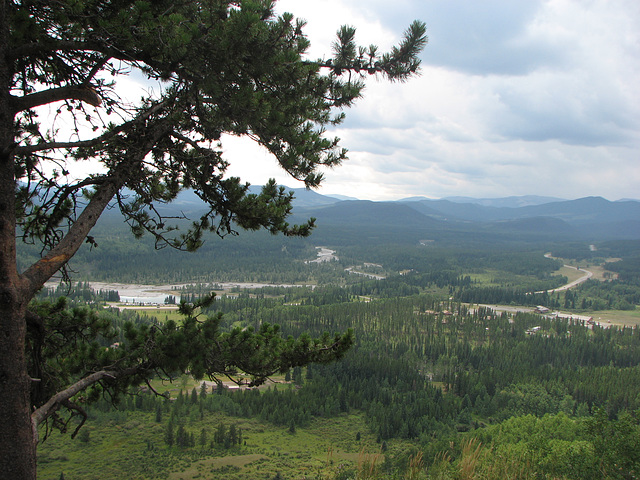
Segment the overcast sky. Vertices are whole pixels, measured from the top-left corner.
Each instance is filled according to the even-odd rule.
[[[399,40],[403,31],[415,18],[426,22],[429,41],[422,55],[422,75],[400,85],[370,78],[362,100],[347,112],[347,121],[333,132],[350,152],[348,161],[327,173],[321,194],[341,194],[369,200],[390,200],[413,196],[440,198],[451,196],[495,197],[536,194],[570,199],[597,195],[612,200],[640,197],[640,0],[481,0],[327,0],[321,1],[279,0],[277,9],[308,20],[305,31],[312,43],[310,57],[330,56],[330,45],[340,24],[356,26],[359,45],[374,43],[385,49]],[[252,183],[262,183],[272,177],[291,187],[302,186],[281,173],[271,158],[232,139],[227,141],[233,173]]]

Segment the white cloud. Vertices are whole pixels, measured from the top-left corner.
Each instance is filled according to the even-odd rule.
[[[640,165],[640,95],[636,87],[640,82],[640,4],[634,0],[621,2],[564,0],[532,2],[514,2],[507,0],[483,2],[405,0],[389,17],[381,2],[369,2],[363,19],[368,27],[376,13],[383,24],[401,30],[398,23],[403,11],[427,21],[431,41],[424,51],[423,75],[405,84],[369,83],[363,100],[347,113],[347,120],[336,132],[351,153],[349,162],[328,174],[324,193],[357,192],[364,199],[387,199],[418,195],[436,197],[456,195],[489,196],[541,194],[573,198],[597,194],[608,198],[639,197]],[[361,1],[344,1],[345,6],[364,5]],[[402,18],[406,26],[414,17]]]
[[[375,43],[385,50],[395,43],[413,19],[426,21],[430,40],[424,52],[422,75],[401,85],[369,77],[363,99],[347,112],[347,120],[333,132],[350,151],[350,159],[341,166],[327,172],[322,192],[380,200],[422,195],[434,198],[459,195],[482,197],[535,194],[574,198],[596,194],[611,199],[640,197],[640,91],[640,3],[636,0],[544,0],[515,2],[511,0],[398,0],[391,6],[381,0],[327,0],[323,2],[278,1],[277,11],[288,11],[309,21],[305,30],[311,41],[310,58],[329,56],[337,28],[343,24],[355,25],[359,44]],[[223,136],[223,143],[230,165],[229,174],[260,185],[272,177],[291,187],[302,186],[286,175],[271,156],[250,141]]]

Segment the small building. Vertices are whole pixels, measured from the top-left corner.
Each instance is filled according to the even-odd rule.
[[[541,326],[536,326],[531,328],[530,328],[526,330],[526,334],[528,335],[532,335],[538,332],[541,328]]]

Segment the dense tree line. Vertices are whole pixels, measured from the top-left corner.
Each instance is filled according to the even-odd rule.
[[[486,286],[484,287],[479,286],[456,290],[455,294],[456,300],[467,303],[485,303],[497,305],[510,305],[533,306],[542,305],[551,308],[560,308],[560,303],[559,296],[555,296],[545,291],[541,292],[536,292],[518,287]],[[552,282],[549,286],[559,286],[561,282]]]
[[[436,465],[441,451],[451,452],[451,468],[465,457],[462,434],[478,436],[484,444],[502,448],[517,448],[491,432],[505,431],[518,418],[533,424],[546,418],[567,419],[570,437],[549,435],[544,444],[530,444],[524,457],[515,456],[513,462],[526,462],[529,454],[540,460],[533,470],[555,475],[578,457],[585,467],[566,478],[596,478],[589,456],[602,459],[593,449],[593,437],[587,437],[585,422],[602,409],[613,424],[600,425],[602,438],[609,438],[626,412],[640,408],[636,387],[640,379],[640,331],[636,328],[587,328],[584,324],[532,314],[497,314],[488,308],[473,308],[427,296],[329,303],[330,289],[318,294],[321,300],[285,304],[283,298],[258,298],[247,295],[237,299],[222,299],[215,308],[224,306],[229,319],[248,325],[260,318],[277,319],[291,335],[302,329],[317,332],[349,322],[356,325],[357,345],[340,363],[294,369],[284,381],[263,391],[252,389],[237,391],[222,389],[181,392],[171,403],[148,392],[127,397],[115,411],[106,400],[95,407],[95,415],[112,408],[112,415],[133,408],[156,413],[156,420],[164,425],[166,444],[179,449],[232,448],[238,436],[229,422],[205,433],[197,427],[197,419],[215,411],[238,417],[256,417],[294,431],[314,418],[325,418],[352,411],[364,411],[370,428],[382,444],[398,438],[414,441],[424,451],[424,461]],[[565,447],[573,452],[571,458],[544,457],[543,447],[561,441],[571,442]],[[408,468],[399,458],[384,468]],[[295,295],[315,295],[314,289],[301,289]],[[526,435],[526,425],[517,423],[518,435]],[[624,455],[609,448],[607,455]],[[336,299],[345,300],[336,290]]]
[[[317,257],[315,247],[322,239],[314,235],[313,239],[275,237],[263,232],[248,233],[230,242],[212,235],[205,236],[203,245],[195,257],[184,252],[154,249],[154,239],[145,237],[136,242],[129,242],[126,224],[110,216],[95,227],[94,244],[83,246],[73,259],[72,267],[83,277],[95,281],[119,281],[127,283],[164,282],[196,282],[201,283],[230,281],[272,283],[314,283],[321,284],[341,282],[357,283],[361,280],[348,275],[344,269],[350,266],[371,262],[383,265],[386,271],[397,272],[412,270],[421,275],[442,275],[447,272],[454,277],[487,270],[506,272],[515,276],[529,276],[538,280],[544,280],[562,265],[558,261],[544,257],[545,250],[530,250],[496,245],[489,247],[425,247],[416,242],[410,245],[399,244],[391,239],[383,245],[368,245],[364,242],[354,242],[337,247],[339,261],[324,263],[305,263]],[[21,245],[18,254],[18,267],[23,268],[39,256],[37,246]],[[443,280],[423,278],[422,283],[437,282],[442,284]]]
[[[72,268],[80,273],[74,276],[98,281],[117,281],[125,283],[163,282],[167,283],[190,282],[260,281],[266,283],[291,283],[315,280],[317,270],[324,271],[327,266],[308,265],[303,262],[316,258],[316,250],[308,239],[276,237],[262,232],[252,232],[231,241],[222,239],[213,234],[208,234],[197,256],[185,252],[170,250],[155,250],[153,238],[145,237],[135,242],[130,241],[127,226],[122,221],[118,224],[108,223],[98,227],[94,237],[97,245],[84,245],[72,260]],[[35,246],[21,245],[18,257],[19,268],[24,268],[38,257],[39,251]]]
[[[640,282],[636,281],[626,281],[624,276],[621,278],[603,282],[595,280],[588,280],[572,291],[568,291],[564,293],[565,300],[563,305],[573,309],[588,310],[634,310],[636,305],[640,305]]]
[[[581,262],[600,263],[604,260],[610,258],[626,258],[637,257],[640,253],[640,247],[637,240],[611,240],[593,245],[582,243],[567,243],[552,245],[549,249],[553,254],[554,257],[574,259]]]
[[[604,282],[596,280],[589,280],[573,289],[562,292],[550,293],[546,291],[533,292],[521,287],[489,286],[472,286],[455,290],[455,298],[461,302],[509,305],[536,306],[541,305],[551,309],[567,309],[575,312],[606,310],[634,310],[636,305],[640,305],[640,285],[620,280],[612,280]],[[567,279],[551,281],[543,286],[550,289],[557,287]]]
[[[605,268],[610,271],[617,273],[620,280],[637,286],[640,285],[640,255],[635,255],[637,256],[628,257],[618,261],[606,263]]]
[[[64,297],[76,302],[83,302],[87,303],[98,302],[120,302],[119,292],[116,290],[93,289],[88,282],[79,282],[76,284],[60,284],[54,288],[50,287],[43,288],[39,294],[39,298],[52,300]]]

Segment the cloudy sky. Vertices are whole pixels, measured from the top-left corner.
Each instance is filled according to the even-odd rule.
[[[347,195],[363,199],[390,200],[413,196],[440,198],[451,196],[495,197],[536,194],[570,199],[597,195],[612,200],[640,197],[640,2],[636,0],[397,0],[327,0],[321,1],[279,0],[278,11],[288,11],[308,21],[305,31],[312,43],[311,58],[328,56],[335,32],[342,23],[356,26],[358,44],[374,43],[385,49],[398,41],[405,28],[416,18],[426,23],[429,42],[422,55],[422,75],[402,85],[369,79],[363,99],[347,112],[347,121],[333,132],[350,152],[348,161],[325,174],[326,180],[319,193]],[[227,142],[233,173],[252,183],[262,183],[272,177],[291,187],[301,187],[280,172],[273,161],[258,150],[229,138]]]

